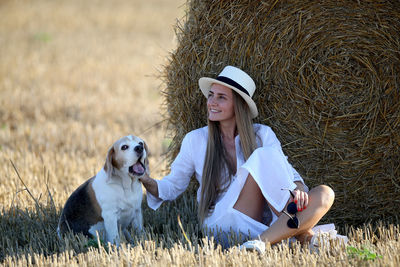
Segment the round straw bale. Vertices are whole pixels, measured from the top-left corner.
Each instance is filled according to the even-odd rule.
[[[367,221],[386,220],[398,220],[398,209],[400,205],[400,1],[277,1],[250,0],[246,1],[207,1],[193,0],[189,1],[185,23],[177,25],[178,48],[172,53],[164,73],[166,85],[165,91],[166,117],[174,137],[169,155],[172,160],[179,150],[182,138],[189,131],[207,124],[206,100],[198,88],[198,79],[203,76],[216,77],[225,65],[238,66],[250,74],[255,80],[257,88],[254,98],[260,112],[255,121],[269,125],[275,132],[292,164],[301,174],[310,187],[325,183],[334,189],[336,196],[335,203],[325,220],[340,223],[360,224]]]

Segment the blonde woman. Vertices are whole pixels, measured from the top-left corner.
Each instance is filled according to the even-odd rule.
[[[204,77],[199,79],[199,87],[207,99],[208,126],[189,132],[183,139],[179,153],[172,164],[170,174],[158,181],[147,176],[140,179],[147,191],[148,205],[153,209],[157,209],[163,201],[173,200],[186,190],[193,173],[200,184],[197,194],[199,204],[198,217],[204,228],[221,231],[225,233],[233,231],[259,241],[248,241],[243,245],[248,248],[258,248],[264,242],[276,243],[293,236],[301,242],[309,241],[313,235],[312,229],[331,207],[334,200],[334,192],[330,187],[322,185],[314,188],[309,191],[302,178],[290,164],[282,151],[280,143],[271,128],[265,125],[253,124],[252,120],[259,114],[256,105],[252,98],[256,87],[252,78],[241,69],[231,66],[226,66],[216,79]]]

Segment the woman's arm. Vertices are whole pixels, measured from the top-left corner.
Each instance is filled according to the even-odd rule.
[[[296,188],[295,190],[303,191],[307,191],[305,189],[305,185],[300,181],[296,181],[293,183],[295,183],[297,187]]]
[[[284,155],[280,141],[278,139],[273,131],[270,127],[264,125],[262,129],[264,130],[258,134],[261,134],[262,146],[271,146],[277,148],[287,159],[286,155]],[[293,182],[295,182],[298,188],[302,191],[308,192],[308,188],[305,184],[303,179],[299,173],[294,169],[292,165],[288,162],[290,168],[292,173],[293,173]]]
[[[294,201],[297,205],[298,209],[301,210],[306,209],[306,208],[308,204],[308,194],[309,193],[305,192],[305,185],[300,181],[295,181],[296,187],[293,192],[295,194],[295,198],[294,199],[290,198],[287,203],[286,205],[292,201]],[[279,217],[281,214],[281,212],[277,211],[273,206],[269,204],[270,209]]]
[[[172,164],[170,173],[161,180],[154,179],[145,174],[140,180],[147,191],[147,202],[149,207],[155,210],[161,205],[163,201],[173,200],[186,190],[187,187],[194,172],[194,162],[192,156],[192,150],[193,148],[191,140],[192,137],[189,132],[184,138],[181,145],[180,151]]]

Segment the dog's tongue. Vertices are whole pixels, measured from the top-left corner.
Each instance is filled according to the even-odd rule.
[[[139,163],[134,164],[133,166],[133,170],[134,172],[139,174],[144,173],[144,169],[141,163],[137,162]]]

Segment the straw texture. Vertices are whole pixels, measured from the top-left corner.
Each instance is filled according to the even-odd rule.
[[[227,64],[240,67],[252,76],[256,83],[257,89],[254,97],[260,114],[255,121],[271,126],[279,138],[290,161],[305,179],[308,185],[328,184],[336,193],[335,203],[325,220],[340,223],[357,224],[378,219],[391,220],[396,219],[400,202],[400,1],[258,1],[203,1],[193,0],[188,3],[186,21],[176,27],[178,48],[172,53],[164,74],[166,84],[165,93],[166,118],[174,138],[169,155],[172,160],[179,150],[181,140],[188,131],[206,125],[206,102],[197,85],[198,79],[203,76],[215,77]]]

